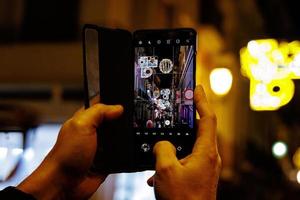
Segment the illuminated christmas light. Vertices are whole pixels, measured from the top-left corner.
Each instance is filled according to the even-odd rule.
[[[299,169],[300,169],[300,146],[296,151],[293,156],[293,162],[295,166]]]
[[[300,185],[300,169],[297,173],[297,181]]]
[[[248,43],[247,47],[242,48],[240,52],[241,66],[241,73],[250,79],[250,105],[253,110],[261,111],[266,110],[276,110],[290,102],[294,94],[295,87],[292,79],[300,79],[300,41],[286,42],[279,42],[274,39],[263,39],[261,40],[253,40]],[[265,90],[261,90],[262,86],[260,85],[264,85]]]
[[[287,151],[287,145],[283,142],[279,141],[275,143],[274,144],[272,148],[272,152],[275,157],[280,158],[284,157],[286,155]]]
[[[230,70],[226,68],[217,68],[213,70],[212,71],[210,74],[210,85],[213,92],[218,95],[225,95],[230,91],[232,84],[233,79],[232,74]]]

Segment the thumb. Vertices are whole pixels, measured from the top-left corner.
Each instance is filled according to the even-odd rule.
[[[202,86],[198,85],[195,90],[194,100],[196,105],[197,110],[200,116],[199,125],[198,123],[197,137],[193,150],[193,152],[202,152],[204,146],[205,147],[215,147],[216,145],[216,135],[217,121],[216,116],[213,110],[206,97],[206,95]]]
[[[84,124],[85,127],[90,128],[96,128],[101,124],[103,120],[112,120],[118,118],[123,112],[123,107],[119,105],[110,105],[100,104],[96,104],[91,107],[81,112],[76,112],[72,119],[74,121],[81,122],[78,124]]]
[[[174,146],[168,141],[159,141],[161,142],[157,142],[154,147],[154,154],[156,159],[156,163],[155,167],[157,172],[168,169],[173,166],[179,165],[180,164],[176,156],[176,150]]]

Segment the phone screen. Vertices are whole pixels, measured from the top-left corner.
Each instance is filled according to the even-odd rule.
[[[195,108],[193,98],[195,83],[195,52],[196,35],[195,31],[188,29],[177,29],[173,30],[153,31],[139,31],[134,34],[134,96],[133,129],[143,153],[152,152],[151,150],[155,142],[159,140],[166,139],[172,141],[175,145],[178,151],[185,151],[184,146],[194,135],[195,119]]]

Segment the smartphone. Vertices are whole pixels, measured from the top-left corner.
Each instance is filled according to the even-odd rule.
[[[184,28],[180,29],[160,30],[141,30],[135,31],[133,35],[134,53],[134,72],[133,125],[134,141],[136,149],[136,159],[140,168],[154,167],[153,147],[157,141],[164,140],[170,141],[175,147],[177,151],[177,157],[181,158],[191,153],[195,138],[195,126],[196,112],[193,97],[195,85],[196,51],[196,31],[189,28]]]
[[[98,147],[91,171],[99,173],[133,172],[154,169],[155,161],[153,154],[153,148],[156,142],[163,140],[167,140],[173,143],[177,150],[178,159],[191,153],[195,138],[195,121],[196,113],[193,98],[193,93],[195,86],[195,79],[196,31],[186,28],[182,29],[142,30],[135,31],[133,34],[126,30],[105,28],[92,25],[85,25],[83,32],[83,48],[85,99],[85,108],[89,107],[96,102],[108,104],[121,104],[124,108],[124,113],[119,119],[111,121],[104,121],[97,130],[97,136]]]

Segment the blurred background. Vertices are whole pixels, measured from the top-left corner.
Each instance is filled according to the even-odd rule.
[[[218,117],[218,139],[223,165],[218,192],[218,199],[298,199],[300,195],[300,75],[300,31],[300,20],[298,13],[297,1],[287,0],[116,0],[0,0],[0,190],[9,185],[16,185],[38,165],[54,144],[61,124],[83,105],[83,88],[81,30],[84,24],[89,23],[105,26],[123,28],[133,31],[137,29],[158,28],[193,27],[198,33],[197,74],[197,82],[203,84]],[[146,180],[153,172],[147,171],[142,173],[120,174],[111,175],[91,199],[112,199],[116,200],[137,199],[154,199],[153,190],[146,185]]]

